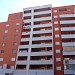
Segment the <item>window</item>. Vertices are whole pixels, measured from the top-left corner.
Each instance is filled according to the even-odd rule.
[[[70,11],[70,8],[60,8],[59,10],[60,12],[65,11]]]
[[[19,37],[16,35],[13,37],[16,39]]]
[[[3,39],[6,40],[7,39],[7,35],[6,37],[5,35]]]
[[[60,42],[55,42],[56,45],[60,45]]]
[[[8,33],[8,30],[5,30],[5,33]]]
[[[61,58],[56,58],[56,61],[61,61]]]
[[[9,24],[6,24],[6,27],[9,27]]]
[[[15,58],[11,58],[11,61],[15,61]]]
[[[54,13],[58,12],[56,11],[58,10],[53,10]]]
[[[55,31],[59,30],[59,28],[55,28]]]
[[[16,26],[19,26],[20,24],[21,23],[16,23]]]
[[[59,11],[67,11],[67,8],[60,8]]]
[[[4,50],[1,50],[1,53],[4,53]]]
[[[57,14],[56,16],[55,14],[54,18],[58,18]]]
[[[58,21],[54,21],[54,24],[58,24]]]
[[[59,38],[59,34],[55,34],[56,39],[58,36]]]
[[[20,30],[16,29],[15,28],[15,32],[18,32]]]
[[[3,61],[3,58],[0,58],[0,62]]]
[[[14,17],[16,20],[18,18],[16,14]]]
[[[21,19],[22,18],[22,14],[20,14]]]
[[[15,54],[17,51],[15,50],[11,50],[13,51],[11,52]]]
[[[57,51],[56,49],[56,53],[60,53],[60,52],[59,48]]]
[[[57,66],[56,69],[57,70],[61,70],[61,66]]]
[[[16,46],[17,44],[17,42],[14,42],[13,45]]]
[[[2,43],[2,46],[6,46],[6,43]]]
[[[67,11],[70,11],[70,8],[67,8]]]

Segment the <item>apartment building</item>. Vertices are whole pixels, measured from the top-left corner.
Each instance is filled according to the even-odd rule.
[[[22,12],[20,13],[10,14],[7,22],[4,22],[0,23],[0,34],[2,34],[0,37],[1,42],[0,43],[0,74],[3,75],[75,75],[75,22],[74,5],[68,6],[56,7],[52,8],[52,5],[46,5],[42,6],[38,6],[34,7],[26,8],[23,9],[23,14]]]
[[[75,13],[74,15],[75,9],[74,8],[75,6],[64,6],[62,7],[57,7],[53,8],[53,18],[54,26],[53,24],[54,28],[53,26],[54,30],[54,41],[55,41],[54,47],[55,47],[54,50],[56,53],[54,54],[56,59],[56,57],[59,57],[59,61],[63,60],[63,62],[61,62],[61,66],[64,62],[64,74],[68,75],[71,74],[72,75],[73,74],[74,75],[75,73],[75,58],[74,60],[75,56]],[[55,62],[54,60],[55,65],[57,65],[57,63],[55,63],[56,61]],[[59,46],[55,46],[55,45],[56,44]],[[60,52],[62,55],[59,55]],[[56,54],[57,52],[59,54]]]
[[[16,57],[18,50],[18,45],[20,44],[20,40],[22,28],[22,12],[18,13],[10,14],[9,13],[8,20],[7,22],[1,22],[0,25],[0,72],[2,72],[2,70],[1,69],[5,67],[3,66],[7,66],[8,69],[13,68],[14,68],[16,59]],[[3,70],[4,72],[4,69]]]

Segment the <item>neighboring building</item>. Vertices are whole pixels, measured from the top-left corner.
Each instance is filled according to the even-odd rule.
[[[16,13],[12,14],[9,15],[8,20],[7,22],[1,22],[0,25],[0,68],[3,68],[3,64],[7,64],[7,68],[11,68],[15,66],[15,62],[17,53],[18,51],[18,47],[20,43],[20,40],[22,28],[22,14],[23,14],[21,11],[20,13]],[[1,69],[0,71],[2,72]]]
[[[53,9],[51,5],[43,5],[45,6],[40,6],[28,8],[24,8],[23,11],[23,13],[17,13],[9,15],[8,20],[9,21],[0,23],[0,43],[0,74],[3,75],[75,75],[75,22],[74,5],[69,6],[55,7]]]

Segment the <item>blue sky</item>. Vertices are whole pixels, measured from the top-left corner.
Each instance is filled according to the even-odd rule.
[[[0,22],[7,21],[8,15],[9,14],[17,12],[22,12],[23,10],[23,8],[31,7],[35,6],[39,6],[43,5],[52,4],[53,7],[63,6],[70,5],[74,5],[75,4],[75,0],[0,0]]]

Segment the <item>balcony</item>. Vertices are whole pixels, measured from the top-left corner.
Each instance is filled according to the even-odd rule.
[[[59,16],[61,17],[59,18],[64,18],[71,17],[75,17],[75,14],[63,14]]]
[[[52,25],[52,23],[47,23],[49,24],[43,24],[33,25],[33,28],[38,28],[47,27],[51,27]]]
[[[12,73],[14,71],[11,69],[0,69],[0,74],[7,73]]]
[[[21,69],[17,69],[16,68],[15,73],[14,75],[22,75],[26,74],[26,70],[25,69],[19,70]]]
[[[29,32],[22,32],[22,35],[29,35],[31,33]]]
[[[33,8],[36,9],[42,9],[47,8],[51,8],[52,6],[50,3],[49,5],[37,6]]]
[[[54,70],[53,69],[49,70],[40,70],[42,69],[38,70],[40,69],[34,70],[30,69],[28,72],[28,75],[36,75],[37,72],[37,75],[54,75]],[[26,70],[16,70],[15,73],[15,75],[25,75],[26,74]]]
[[[36,75],[37,72],[37,75],[54,75],[54,73],[53,69],[51,70],[40,70],[42,69],[38,70],[39,69],[35,70],[29,70],[29,71],[28,75]]]
[[[41,59],[43,60],[30,60],[30,65],[40,65],[49,64],[53,64],[53,60],[52,59],[48,60],[47,60]]]
[[[75,24],[75,20],[66,20],[64,21],[60,21],[60,24]]]
[[[34,15],[36,15],[47,14],[53,12],[51,10],[47,10],[47,11],[35,12],[34,11]]]
[[[41,34],[48,33],[52,33],[52,30],[41,30],[39,31],[33,31],[33,34]]]
[[[75,27],[63,27],[62,26],[61,31],[75,31]]]
[[[34,18],[33,21],[40,21],[47,20],[51,20],[51,19],[50,15],[49,17],[46,17]]]
[[[63,39],[68,38],[75,38],[75,34],[66,34],[61,36]]]
[[[30,41],[30,38],[21,38],[21,42],[28,41]]]
[[[16,63],[18,65],[26,65],[27,63],[27,61],[25,60],[17,60]]]
[[[48,43],[50,44],[32,44],[32,48],[37,48],[48,47],[53,47],[52,43]]]
[[[52,40],[52,36],[42,36],[40,37],[33,37],[32,39],[33,41],[40,40]]]
[[[21,56],[28,56],[28,52],[18,52],[18,54],[16,55]]]
[[[32,27],[29,25],[25,26],[23,26],[23,29],[30,29]]]
[[[75,51],[65,51],[67,52],[63,52],[63,55],[75,55]]]
[[[63,41],[62,46],[75,46],[75,42],[64,42]]]
[[[32,21],[31,19],[26,19],[28,20],[23,20],[24,23],[28,23]]]
[[[68,75],[71,74],[69,75],[74,75],[75,73],[75,71],[74,70],[70,70],[66,69],[68,70],[64,70],[64,74]]]
[[[27,45],[21,45],[20,44],[19,49],[29,48],[31,46]]]
[[[69,64],[75,64],[75,59],[70,59],[69,62]]]
[[[30,16],[31,16],[32,13],[26,13],[28,14],[23,14],[23,17]]]
[[[53,51],[43,51],[41,52],[31,52],[31,56],[42,56],[49,55],[53,55]]]

